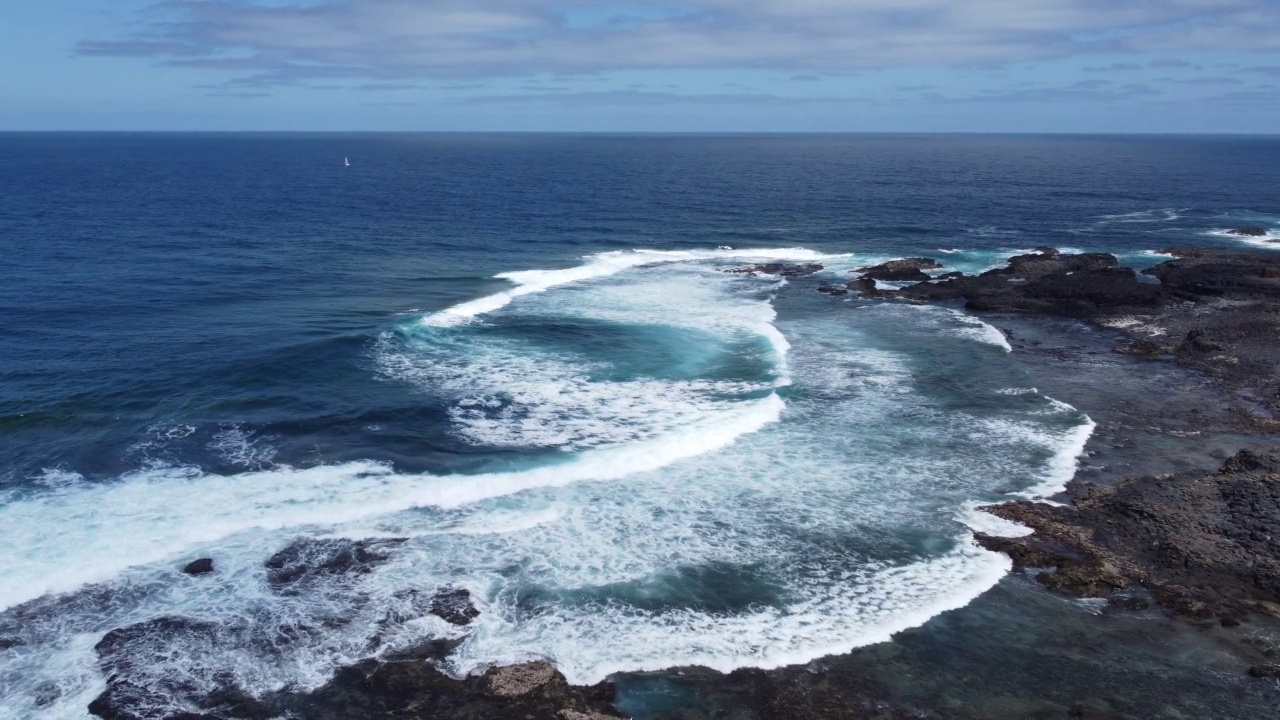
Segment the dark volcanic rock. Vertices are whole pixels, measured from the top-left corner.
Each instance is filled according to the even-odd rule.
[[[0,650],[6,650],[11,648],[20,646],[25,644],[20,638],[10,637],[0,637]]]
[[[1054,315],[1087,319],[1112,328],[1128,328],[1133,342],[1119,347],[1123,353],[1152,356],[1169,351],[1177,361],[1195,367],[1242,391],[1249,404],[1238,409],[1243,421],[1253,429],[1280,427],[1280,299],[1280,252],[1194,248],[1174,248],[1161,251],[1175,258],[1143,271],[1160,283],[1142,282],[1131,268],[1118,267],[1116,257],[1102,253],[1062,254],[1050,247],[1037,252],[1011,258],[1006,266],[971,276],[951,274],[896,290],[877,290],[872,279],[866,276],[846,286],[868,298],[903,299],[919,302],[965,302],[966,309],[982,312]],[[1153,337],[1186,338],[1157,348]]]
[[[1247,671],[1250,676],[1255,678],[1274,679],[1280,680],[1280,664],[1258,664],[1250,667]]]
[[[864,277],[846,283],[846,287],[850,290],[858,292],[865,297],[876,297],[879,293],[876,287],[876,280]]]
[[[1249,237],[1263,237],[1267,235],[1266,229],[1255,226],[1249,226],[1247,227],[1240,227],[1227,230],[1227,233],[1238,236]]]
[[[1166,349],[1158,343],[1148,340],[1141,340],[1141,339],[1120,345],[1116,349],[1117,353],[1142,357],[1147,357],[1156,356],[1164,353]]]
[[[824,285],[817,288],[818,292],[830,295],[844,295],[848,293],[848,289],[845,287],[828,285]]]
[[[1243,451],[1226,462],[1219,472],[1128,479],[1111,488],[1086,488],[1072,506],[1054,506],[1023,501],[987,508],[995,515],[1027,525],[1037,532],[1024,538],[978,537],[983,546],[1009,554],[1019,567],[1055,567],[1054,571],[1036,575],[1044,585],[1080,595],[1104,597],[1131,584],[1145,585],[1159,604],[1177,615],[1233,619],[1249,612],[1273,613],[1280,600],[1280,460]]]
[[[1140,282],[1132,269],[1116,267],[1116,257],[1105,254],[1062,255],[1054,251],[1012,257],[1007,267],[988,271],[976,276],[951,274],[933,281],[921,282],[898,291],[884,291],[882,296],[925,301],[965,300],[969,309],[980,311],[1053,314],[1077,317],[1090,317],[1117,308],[1136,310],[1152,307],[1161,301],[1161,292],[1159,286]]]
[[[431,599],[430,613],[437,616],[454,625],[466,625],[481,613],[472,602],[470,592],[464,588],[443,589]]]
[[[1197,248],[1172,248],[1162,252],[1175,255],[1174,259],[1144,270],[1144,274],[1156,277],[1167,291],[1181,298],[1194,301],[1214,297],[1230,296],[1242,299],[1272,299],[1280,297],[1280,254],[1263,251],[1210,250]]]
[[[907,258],[896,260],[892,260],[879,265],[856,268],[854,272],[862,273],[862,277],[876,280],[891,281],[920,281],[929,280],[930,276],[922,271],[928,269],[937,269],[944,267],[935,260],[928,258]]]
[[[1055,250],[1051,252],[1042,252],[1012,257],[1008,262],[1007,268],[997,271],[1015,278],[1030,280],[1058,274],[1113,268],[1119,264],[1115,256],[1104,253],[1060,254]]]
[[[358,718],[373,720],[411,719],[432,720],[524,720],[531,718],[553,720],[607,720],[624,717],[612,709],[613,687],[606,683],[590,687],[571,687],[559,672],[544,661],[494,668],[481,675],[454,680],[425,661],[384,663],[366,661],[339,671],[329,684],[294,703],[290,708],[300,716],[315,720],[332,720]]]
[[[268,584],[277,592],[295,592],[298,587],[319,579],[336,576],[365,574],[389,558],[385,550],[403,543],[403,540],[353,540],[344,538],[328,539],[316,539],[302,538],[271,556],[265,563]]]
[[[107,689],[90,703],[89,712],[95,716],[112,720],[137,720],[143,718],[174,720],[194,720],[198,718],[235,718],[243,720],[265,720],[276,715],[270,708],[233,687],[227,680],[211,677],[183,662],[180,669],[172,664],[172,659],[197,657],[215,646],[220,629],[216,624],[178,616],[166,616],[110,631],[95,645],[100,667],[107,681]]]
[[[196,576],[212,573],[214,569],[214,564],[212,558],[200,558],[189,563],[183,568],[182,572],[186,574]]]
[[[733,269],[728,272],[754,275],[759,274],[777,275],[784,277],[800,277],[810,275],[822,271],[825,267],[820,264],[797,264],[770,263]]]

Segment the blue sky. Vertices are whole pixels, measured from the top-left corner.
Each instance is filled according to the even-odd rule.
[[[1017,132],[1280,132],[1280,0],[704,0],[614,3],[540,0],[7,0],[0,4],[0,129],[233,130],[909,131]]]

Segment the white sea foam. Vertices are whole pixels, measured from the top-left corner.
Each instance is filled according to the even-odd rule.
[[[276,437],[270,436],[259,436],[257,431],[245,428],[241,425],[231,425],[223,428],[214,435],[209,447],[225,461],[236,467],[258,469],[269,467],[277,453],[276,449],[267,444]]]
[[[1144,223],[1171,222],[1181,219],[1182,215],[1188,208],[1165,208],[1123,213],[1096,216],[1099,224],[1116,223]]]
[[[1256,247],[1272,250],[1280,250],[1280,229],[1267,227],[1265,236],[1246,236],[1235,234],[1226,229],[1219,229],[1206,232],[1208,236],[1223,238]]]
[[[1012,348],[1004,334],[999,329],[980,319],[959,310],[931,305],[911,305],[894,305],[893,308],[905,308],[928,318],[934,331],[999,347],[1007,352],[1012,352]]]
[[[956,320],[964,326],[962,333],[979,341],[999,347],[1008,352],[1012,352],[1012,348],[1003,332],[978,318],[966,314],[958,310],[948,309]]]
[[[767,261],[819,261],[829,258],[846,257],[827,255],[800,248],[735,250],[722,248],[714,250],[665,251],[651,250],[613,251],[588,256],[583,264],[565,269],[513,271],[501,273],[495,277],[516,283],[514,288],[453,306],[427,316],[421,321],[428,326],[448,326],[468,321],[480,315],[500,309],[519,297],[542,292],[554,287],[612,275],[630,269],[649,264],[714,260]]]
[[[982,237],[997,237],[1015,235],[1020,234],[1020,231],[1011,229],[1004,229],[991,225],[973,228],[969,228],[965,230],[966,234]]]
[[[570,451],[528,469],[473,475],[412,475],[372,461],[299,468],[247,463],[254,471],[218,476],[194,468],[154,467],[105,483],[73,482],[66,491],[32,495],[0,506],[0,520],[12,541],[0,550],[0,607],[101,580],[108,583],[110,603],[85,603],[82,616],[35,612],[22,628],[30,652],[0,656],[0,680],[16,690],[0,707],[29,709],[41,683],[56,677],[64,697],[53,707],[79,712],[103,686],[91,645],[111,628],[171,613],[215,622],[220,634],[149,654],[147,677],[181,676],[198,688],[226,676],[253,693],[318,686],[338,666],[369,655],[372,637],[388,652],[442,636],[464,639],[448,668],[457,674],[531,657],[550,658],[575,682],[594,682],[613,672],[698,664],[725,670],[799,663],[878,641],[973,600],[1009,571],[1008,558],[973,546],[967,529],[1017,531],[965,511],[1006,487],[1031,495],[1053,492],[1068,480],[1092,425],[1068,405],[1000,391],[1018,385],[1018,375],[998,376],[1005,354],[976,349],[996,384],[973,391],[1010,406],[996,415],[971,416],[921,390],[904,332],[1007,347],[980,323],[949,311],[884,305],[845,316],[778,317],[768,296],[777,281],[718,273],[681,254],[655,268],[633,266],[557,284],[522,276],[517,287],[546,286],[503,312],[531,325],[570,321],[627,332],[656,327],[642,342],[673,350],[682,375],[622,374],[607,361],[560,346],[550,349],[487,331],[486,325],[415,327],[383,337],[374,351],[383,374],[445,401],[458,436],[473,445],[559,447]],[[351,576],[325,575],[295,594],[275,594],[266,582],[265,557],[298,537],[389,539],[386,562]],[[482,614],[464,631],[430,616],[410,591],[462,586],[471,592]],[[216,559],[216,580],[186,578],[176,570],[197,552]],[[262,447],[243,429],[226,448]],[[922,552],[919,536],[950,549]],[[271,649],[259,652],[249,640],[266,637]]]
[[[15,531],[0,560],[0,573],[7,581],[0,589],[0,610],[51,592],[63,592],[109,578],[134,565],[159,562],[189,549],[248,530],[339,524],[417,507],[451,508],[542,487],[559,487],[576,482],[614,480],[723,448],[743,434],[756,431],[779,418],[785,404],[774,393],[684,428],[673,436],[582,453],[575,461],[518,472],[449,476],[395,474],[387,465],[361,462],[304,469],[284,468],[225,476],[204,474],[193,468],[171,468],[137,472],[114,483],[94,485],[73,494],[50,495],[0,506],[0,524]]]
[[[966,605],[997,582],[1012,567],[1009,558],[967,545],[939,558],[852,576],[794,604],[729,615],[689,611],[641,613],[626,608],[601,606],[588,615],[546,615],[512,628],[511,634],[478,634],[448,663],[456,674],[474,673],[494,663],[509,664],[537,657],[551,658],[572,684],[594,684],[619,671],[646,671],[695,665],[726,672],[745,667],[772,668],[809,662],[815,658],[847,652],[854,648],[887,641],[899,632],[920,625],[940,613]]]
[[[982,503],[971,501],[963,504],[957,515],[958,520],[974,531],[993,536],[1002,537],[1023,537],[1033,533],[1030,527],[995,516],[980,509]]]

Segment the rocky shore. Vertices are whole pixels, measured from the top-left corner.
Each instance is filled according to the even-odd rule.
[[[190,720],[293,718],[530,718],[599,720],[630,715],[618,696],[654,698],[647,716],[676,719],[943,718],[1053,718],[1244,717],[1270,703],[1280,712],[1280,672],[1280,505],[1280,308],[1280,254],[1172,247],[1168,260],[1138,274],[1107,253],[1066,254],[1045,247],[981,274],[938,273],[943,264],[929,258],[906,258],[860,269],[846,284],[818,287],[827,295],[961,306],[1006,330],[1017,351],[1087,396],[1084,408],[1100,423],[1083,466],[1061,503],[1019,501],[989,506],[985,511],[1035,531],[1019,538],[974,535],[983,547],[1010,555],[1018,572],[972,606],[935,620],[888,643],[801,666],[723,674],[696,668],[626,676],[592,687],[574,687],[544,661],[504,667],[457,681],[434,665],[452,647],[446,642],[351,665],[318,690],[256,699],[233,692],[193,695],[178,681],[134,677],[130,656],[163,652],[175,637],[195,640],[219,630],[185,618],[162,618],[108,633],[96,647],[109,688],[89,707],[95,716],[114,719],[160,717]],[[1216,683],[1235,683],[1247,715],[1209,708],[1202,713],[1149,709],[1162,686],[1143,687],[1137,674],[1121,690],[1110,690],[1094,659],[1149,640],[1153,632],[1222,650]],[[265,561],[272,591],[287,595],[333,575],[360,574],[383,560],[388,541],[298,541]],[[414,605],[454,625],[466,626],[478,613],[463,589],[424,590]],[[1054,602],[1070,598],[1095,598],[1106,625],[1050,626]],[[820,265],[767,264],[738,271],[803,279],[823,269]],[[1020,646],[992,638],[982,622],[1025,623]],[[979,679],[975,666],[1003,653],[1019,670]],[[1072,692],[1027,677],[1039,673],[1074,674]],[[160,687],[189,711],[152,713],[152,709],[174,706],[148,694]],[[195,558],[185,572],[216,577],[213,563]],[[1105,353],[1111,364],[1099,371],[1100,361],[1089,353]]]

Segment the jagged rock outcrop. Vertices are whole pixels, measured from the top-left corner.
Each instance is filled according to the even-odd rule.
[[[1018,567],[1055,568],[1036,577],[1045,586],[1083,596],[1104,597],[1135,584],[1145,587],[1162,607],[1178,615],[1204,619],[1217,618],[1230,624],[1250,612],[1280,615],[1280,459],[1241,450],[1216,472],[1127,479],[1113,487],[1084,487],[1077,490],[1073,505],[1061,506],[1023,501],[987,507],[986,512],[1032,527],[1034,534],[1019,539],[977,535],[982,546],[1011,555]]]
[[[943,265],[930,258],[920,258],[916,257],[893,260],[874,266],[867,266],[855,269],[854,272],[861,273],[862,277],[874,280],[891,281],[929,281],[930,277],[924,270],[942,269]]]
[[[732,269],[727,272],[751,275],[764,274],[785,277],[801,277],[814,274],[823,270],[825,266],[816,263],[802,264],[769,263]]]

